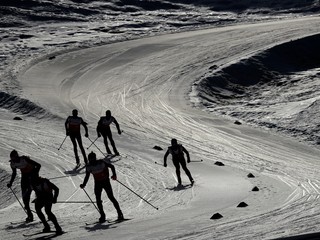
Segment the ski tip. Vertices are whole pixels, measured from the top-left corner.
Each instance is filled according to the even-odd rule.
[[[61,231],[63,232],[55,232],[55,235],[59,236],[60,235],[66,234],[68,232],[65,231]]]
[[[108,223],[118,223],[131,220],[134,218],[125,218],[123,219],[119,219],[108,221]]]

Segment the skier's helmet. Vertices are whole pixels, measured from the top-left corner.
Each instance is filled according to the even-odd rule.
[[[15,158],[19,157],[18,152],[16,150],[12,150],[10,154],[10,158],[13,159],[11,158]]]
[[[91,162],[96,160],[96,154],[93,152],[92,152],[88,154],[88,160]]]
[[[112,111],[108,110],[106,112],[106,117],[111,117],[111,112]]]
[[[174,146],[178,144],[177,141],[178,140],[173,138],[171,141],[171,145]]]
[[[72,111],[72,115],[74,116],[78,116],[78,111],[79,110],[75,109],[73,110]]]

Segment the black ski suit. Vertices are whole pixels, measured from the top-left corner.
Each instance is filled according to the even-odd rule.
[[[87,158],[86,153],[83,146],[82,141],[80,129],[81,124],[85,129],[85,136],[88,137],[88,132],[87,123],[83,121],[84,120],[80,117],[76,116],[69,116],[66,120],[65,124],[66,134],[68,137],[69,135],[72,142],[75,156],[76,160],[76,163],[79,164],[80,162],[77,149],[77,142],[78,144],[80,149],[83,156],[83,158],[86,165],[87,163]]]
[[[121,133],[120,127],[116,119],[112,116],[108,117],[104,116],[102,118],[101,116],[96,129],[99,138],[101,133],[102,137],[103,135],[105,147],[108,154],[111,154],[110,147],[109,149],[108,142],[108,138],[110,142],[114,151],[115,155],[117,155],[119,154],[114,142],[110,126],[114,122],[118,131],[118,134],[122,134]]]
[[[48,179],[38,177],[40,178],[38,178],[32,182],[32,187],[36,194],[36,198],[34,202],[35,204],[35,209],[38,216],[44,226],[44,232],[49,231],[50,231],[50,227],[44,215],[41,210],[44,207],[46,215],[47,215],[49,220],[51,220],[55,227],[57,232],[62,232],[62,230],[58,223],[56,216],[52,213],[51,208],[52,210],[52,204],[57,202],[57,200],[59,193],[59,189],[55,184],[51,183]]]
[[[164,165],[166,168],[167,164],[167,158],[169,154],[171,154],[173,163],[176,169],[176,173],[179,186],[180,185],[181,185],[180,166],[180,164],[182,168],[185,172],[189,179],[192,185],[194,180],[193,179],[190,172],[187,167],[186,161],[184,157],[184,152],[185,154],[186,152],[188,164],[190,162],[190,158],[189,153],[181,144],[178,144],[174,146],[169,146],[167,152],[165,153],[164,160]]]
[[[102,160],[97,160],[89,163],[86,168],[86,175],[84,179],[83,184],[79,187],[83,188],[85,187],[89,179],[90,175],[90,173],[93,175],[94,179],[94,190],[96,198],[97,204],[99,210],[101,215],[101,219],[105,219],[105,214],[103,208],[101,197],[102,192],[103,188],[106,192],[108,197],[113,204],[118,213],[118,217],[123,217],[118,201],[115,199],[109,177],[109,173],[108,169],[109,167],[112,171],[112,179],[116,180],[116,175],[115,168],[113,165]]]
[[[28,222],[33,221],[33,216],[32,212],[30,208],[30,197],[32,192],[31,183],[32,179],[38,177],[41,166],[42,165],[38,163],[33,160],[32,160],[27,156],[19,156],[14,160],[10,160],[10,165],[12,169],[12,174],[10,182],[8,183],[8,187],[11,187],[17,173],[16,169],[20,169],[21,173],[21,183],[22,199],[28,216],[26,220]]]

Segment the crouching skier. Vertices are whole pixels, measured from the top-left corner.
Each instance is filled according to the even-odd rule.
[[[110,168],[112,172],[111,180],[117,180],[115,168],[113,165],[102,160],[97,160],[95,152],[91,152],[88,156],[89,163],[86,167],[86,175],[82,184],[80,184],[80,188],[85,188],[90,176],[90,172],[94,178],[94,190],[97,204],[100,214],[99,222],[102,223],[106,221],[106,217],[104,212],[101,197],[103,188],[106,192],[108,197],[113,204],[117,212],[119,221],[123,220],[124,218],[118,202],[115,198],[113,194],[112,187],[109,178],[109,172],[108,168]]]
[[[54,225],[56,230],[56,234],[59,235],[63,234],[63,233],[62,229],[58,223],[56,216],[52,213],[51,208],[52,210],[52,204],[56,203],[59,193],[59,189],[55,184],[51,183],[48,179],[39,177],[32,179],[31,185],[32,183],[32,188],[35,192],[36,194],[36,198],[33,202],[35,203],[35,209],[38,216],[44,226],[43,232],[51,232],[50,226],[41,210],[44,207],[49,220],[51,220]]]
[[[32,179],[36,177],[38,177],[41,166],[42,165],[38,163],[31,159],[27,156],[19,156],[18,152],[14,149],[10,154],[10,165],[12,169],[12,173],[10,181],[7,185],[8,188],[11,188],[17,174],[17,169],[20,169],[21,173],[21,183],[22,199],[25,206],[25,208],[27,215],[26,222],[32,222],[34,218],[32,212],[30,208],[30,197],[32,192],[31,183]]]

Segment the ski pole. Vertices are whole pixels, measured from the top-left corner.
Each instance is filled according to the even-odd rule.
[[[60,150],[65,141],[67,137],[67,135],[66,135],[63,141],[58,149],[59,150]]]
[[[125,187],[133,193],[143,200],[151,206],[156,209],[158,210],[160,209],[156,207],[149,202],[145,199],[132,190],[128,187],[122,183],[118,180],[116,180],[117,182],[121,184],[121,185]]]
[[[10,189],[13,194],[19,203],[20,205],[27,215],[28,215],[27,211],[26,210],[23,206],[22,204],[15,193],[10,186]]]
[[[88,149],[94,144],[99,137],[98,137],[93,141],[90,140],[92,139],[88,139],[92,142],[91,143],[87,148]]]
[[[83,189],[90,201],[95,207],[98,212],[100,213],[99,209],[97,207],[92,200],[84,188]]]
[[[203,162],[202,158],[201,160],[193,160],[189,162]]]
[[[63,203],[61,204],[68,203],[93,203],[90,201],[58,201],[55,203]]]
[[[66,175],[68,176],[64,175],[63,176],[59,176],[50,178],[47,179],[51,180],[55,179],[64,178],[72,176],[77,176],[75,175]]]
[[[106,156],[96,144],[88,137],[88,138],[91,142],[92,143],[91,146],[92,144],[105,156]]]

